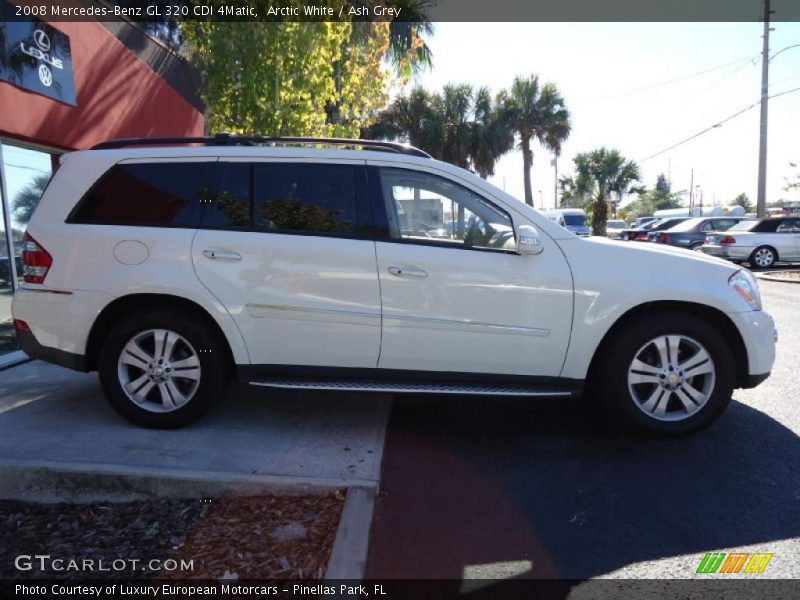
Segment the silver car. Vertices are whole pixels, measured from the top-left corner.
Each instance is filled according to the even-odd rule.
[[[745,221],[723,232],[711,232],[706,235],[705,243],[701,248],[705,253],[729,259],[734,262],[749,262],[753,268],[770,268],[777,262],[787,262],[800,261],[800,216],[767,218],[757,221]]]

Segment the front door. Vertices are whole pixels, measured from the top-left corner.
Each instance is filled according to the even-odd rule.
[[[369,220],[369,205],[365,206],[365,175],[363,161],[314,162],[247,159],[233,160],[222,158],[223,178],[216,199],[204,208],[202,224],[193,241],[192,256],[198,278],[229,311],[243,335],[253,364],[375,368],[380,346],[380,294],[376,270],[374,241],[359,236]]]
[[[376,163],[369,170],[371,193],[383,199],[376,211],[384,208],[390,236],[376,245],[382,300],[383,320],[380,368],[395,369],[559,377],[569,342],[573,305],[573,290],[569,266],[555,242],[543,236],[544,253],[536,256],[522,256],[515,252],[514,221],[511,215],[471,188],[431,169],[427,171],[394,168]]]

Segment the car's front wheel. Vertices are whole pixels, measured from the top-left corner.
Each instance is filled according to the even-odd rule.
[[[171,310],[154,309],[134,314],[121,322],[111,331],[102,347],[98,367],[100,381],[107,399],[116,411],[135,424],[153,428],[174,428],[188,424],[206,413],[217,399],[224,394],[227,380],[227,371],[218,340],[201,319],[192,318],[187,314]]]
[[[719,417],[730,402],[735,380],[734,359],[725,338],[708,322],[692,314],[678,311],[664,311],[641,316],[619,328],[606,347],[593,383],[600,386],[598,392],[606,407],[627,426],[642,432],[661,434],[687,433],[706,427]]]

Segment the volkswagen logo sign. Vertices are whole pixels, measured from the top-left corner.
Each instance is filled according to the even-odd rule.
[[[40,29],[34,30],[33,36],[35,44],[43,51],[45,52],[49,51],[51,47],[51,43],[49,38],[45,31]]]
[[[41,82],[44,86],[49,87],[52,85],[53,79],[51,70],[49,69],[47,65],[41,64],[38,70],[39,78]]]

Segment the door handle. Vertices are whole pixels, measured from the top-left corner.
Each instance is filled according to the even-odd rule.
[[[387,269],[390,274],[399,277],[428,278],[428,273],[421,269],[396,266],[391,266]]]
[[[206,248],[202,253],[206,258],[214,260],[231,261],[237,261],[242,260],[242,256],[238,253],[233,251],[217,248]]]

